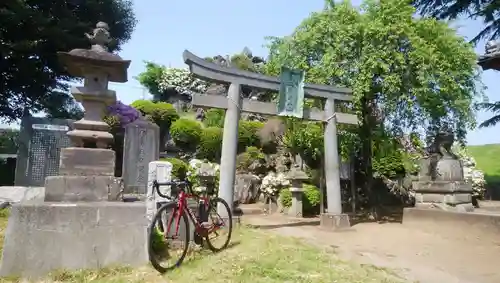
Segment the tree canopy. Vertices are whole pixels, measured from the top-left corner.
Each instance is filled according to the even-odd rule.
[[[461,16],[468,17],[474,19],[482,19],[485,25],[485,27],[471,41],[475,43],[484,38],[495,39],[500,37],[500,2],[495,0],[476,1],[470,0],[413,0],[413,4],[417,7],[419,12],[423,15],[435,17],[439,19],[445,19],[454,20]]]
[[[397,134],[422,128],[433,128],[444,125],[449,125],[464,139],[466,130],[475,126],[474,114],[472,105],[479,93],[477,86],[479,81],[476,63],[476,56],[471,45],[443,22],[428,18],[413,18],[415,9],[403,0],[374,1],[368,0],[358,9],[347,2],[334,5],[323,11],[314,13],[297,27],[292,35],[284,38],[272,38],[270,46],[270,59],[265,66],[268,73],[277,74],[282,63],[306,71],[306,80],[310,82],[351,87],[354,92],[354,108],[363,122],[375,126],[377,120],[381,122],[385,130]],[[368,116],[372,116],[376,120],[368,121]]]
[[[49,116],[60,117],[74,114],[79,115],[77,106],[71,96],[67,94],[68,82],[74,80],[59,63],[57,56],[57,51],[69,51],[75,48],[85,48],[90,44],[83,33],[91,33],[97,22],[104,21],[109,24],[112,36],[115,40],[115,44],[109,47],[111,51],[119,50],[121,45],[130,38],[136,22],[132,7],[132,0],[95,0],[77,1],[55,0],[50,1],[40,0],[4,0],[0,5],[0,86],[0,118],[10,121],[20,118],[28,111],[32,113],[43,111],[48,112]]]

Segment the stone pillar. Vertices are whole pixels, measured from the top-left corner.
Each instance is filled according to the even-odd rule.
[[[340,162],[338,150],[337,130],[335,112],[335,103],[334,99],[327,99],[324,110],[325,114],[326,122],[324,137],[324,147],[325,152],[324,157],[325,173],[327,197],[327,213],[321,212],[321,226],[337,228],[344,228],[350,226],[348,215],[342,213],[340,178]]]
[[[218,195],[227,202],[231,209],[233,205],[235,176],[236,170],[236,160],[238,140],[238,126],[241,110],[241,100],[240,96],[241,86],[235,83],[232,83],[229,88],[227,97],[228,101],[224,124],[220,172],[219,191]],[[227,217],[226,213],[224,208],[219,208],[218,212],[221,217]]]

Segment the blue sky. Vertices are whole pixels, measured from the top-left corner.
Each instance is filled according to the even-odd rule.
[[[208,56],[232,54],[241,52],[246,45],[254,55],[267,56],[267,50],[264,46],[266,36],[282,36],[290,34],[296,26],[312,12],[320,10],[324,7],[324,0],[293,0],[264,0],[242,1],[226,0],[194,1],[136,0],[134,6],[136,16],[139,21],[130,41],[124,45],[120,54],[124,59],[133,60],[129,72],[129,82],[122,84],[113,84],[109,87],[116,90],[120,100],[127,104],[148,94],[133,77],[144,71],[144,61],[151,61],[173,67],[183,67],[182,54],[185,48],[202,57]],[[500,125],[489,129],[479,129],[469,133],[468,138],[469,144],[477,144],[500,143],[500,135],[495,134],[500,129]],[[499,88],[500,74],[495,71],[487,71],[482,74],[483,83],[489,88],[485,91],[491,101],[500,100],[500,96],[495,88]],[[482,28],[482,22],[468,20],[455,22],[460,34],[471,39]],[[479,113],[477,121],[482,121],[489,117],[490,113]],[[484,42],[480,42],[475,51],[479,54],[484,52]],[[360,4],[358,0],[354,4]]]

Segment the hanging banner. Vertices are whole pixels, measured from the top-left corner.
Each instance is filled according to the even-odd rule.
[[[304,90],[304,71],[300,70],[294,70],[283,66],[281,69],[280,80],[280,85],[279,98],[278,102],[277,109],[278,116],[289,116],[299,118],[303,118]]]

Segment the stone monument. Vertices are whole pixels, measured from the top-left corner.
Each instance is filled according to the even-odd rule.
[[[75,97],[85,108],[85,117],[73,124],[75,129],[66,133],[74,145],[61,150],[59,176],[50,176],[45,179],[45,202],[40,204],[22,203],[13,205],[5,233],[5,238],[0,267],[0,276],[39,276],[56,269],[77,269],[100,268],[110,265],[140,265],[148,263],[146,207],[144,203],[114,202],[108,201],[117,199],[121,192],[121,180],[114,177],[115,161],[115,152],[107,147],[113,140],[108,125],[101,119],[107,105],[116,101],[116,93],[108,89],[108,82],[126,82],[130,61],[122,60],[119,56],[108,52],[106,45],[111,41],[108,25],[100,21],[91,35],[86,34],[92,44],[91,49],[76,49],[67,53],[59,52],[60,58],[71,75],[84,78],[84,86],[73,87],[72,92]]]
[[[432,145],[428,149],[428,156],[421,160],[419,176],[417,181],[412,183],[415,193],[415,207],[420,208],[433,208],[450,211],[468,212],[473,210],[472,197],[472,185],[466,183],[463,174],[463,166],[460,160],[451,150],[454,140],[454,135],[450,130],[439,132],[434,138]]]

